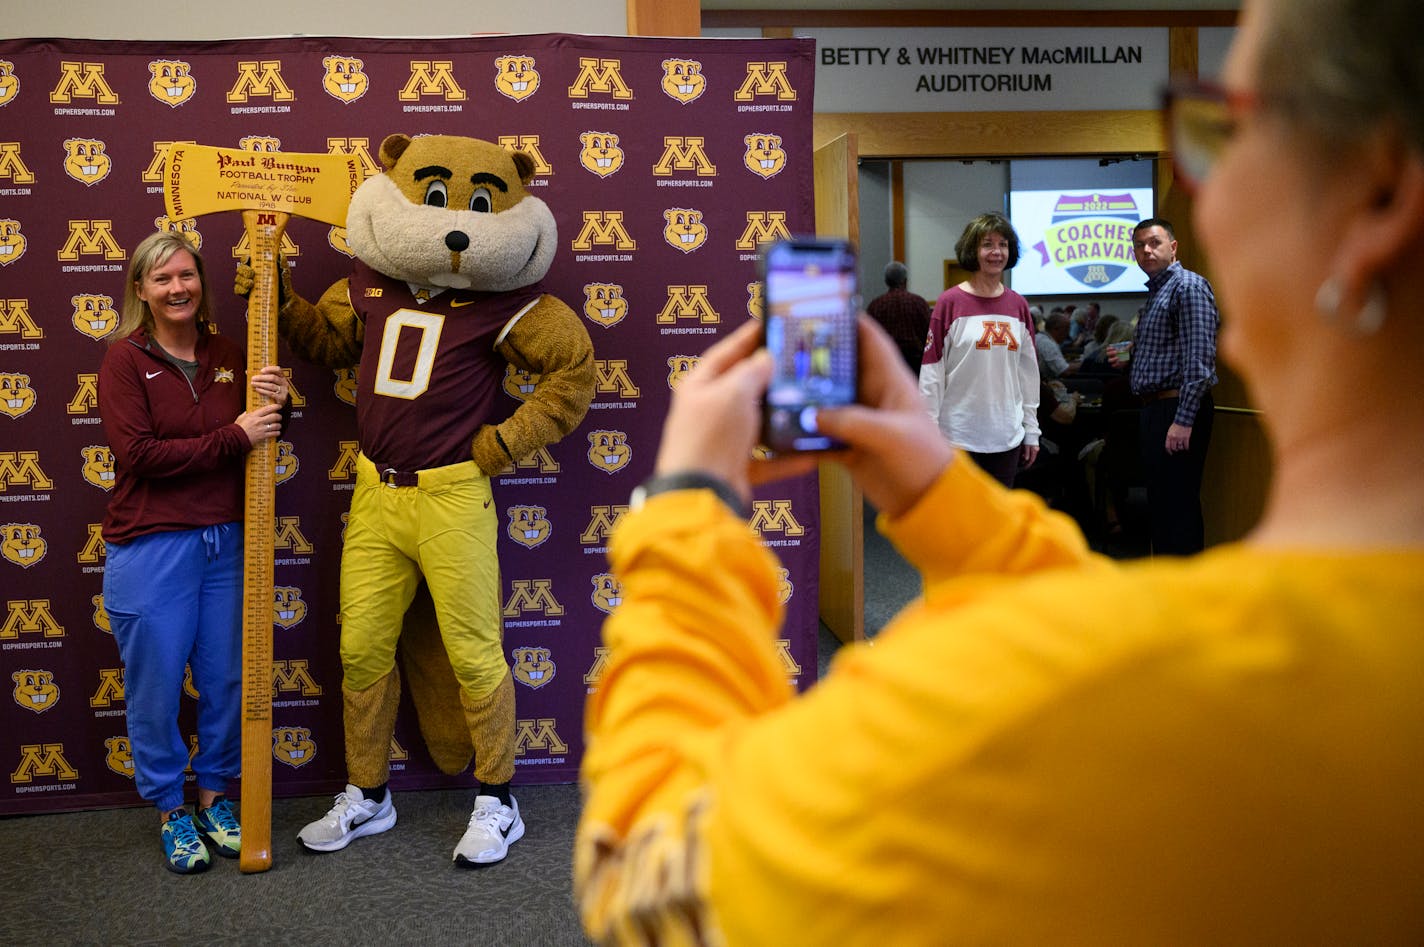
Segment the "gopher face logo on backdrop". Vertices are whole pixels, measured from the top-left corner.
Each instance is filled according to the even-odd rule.
[[[0,554],[6,560],[27,569],[44,559],[47,549],[47,543],[42,537],[40,527],[35,524],[8,523],[0,527]]]
[[[600,430],[588,433],[590,445],[587,455],[590,463],[597,469],[609,474],[615,473],[627,466],[631,459],[632,451],[626,442],[627,436],[625,432],[614,430]]]
[[[611,614],[621,603],[621,583],[610,573],[603,573],[591,577],[593,589],[591,596],[592,604],[601,611]]]
[[[671,390],[676,390],[686,376],[700,361],[700,356],[690,355],[675,355],[668,358],[669,373],[667,378],[668,386]]]
[[[323,59],[325,71],[322,82],[323,88],[328,94],[342,102],[348,104],[362,97],[369,87],[369,78],[363,71],[364,65],[363,60],[354,57],[328,56]]]
[[[155,229],[165,232],[179,234],[196,250],[202,250],[202,235],[197,229],[197,221],[193,218],[181,218],[176,220],[170,219],[166,214],[154,218]]]
[[[686,253],[699,249],[706,241],[708,234],[708,229],[702,221],[702,211],[682,208],[669,208],[664,211],[665,222],[664,237],[668,244]]]
[[[108,177],[111,166],[111,160],[105,150],[105,143],[97,139],[81,138],[71,138],[64,141],[65,152],[64,169],[70,177],[88,186],[96,184]]]
[[[696,60],[668,59],[662,62],[664,72],[661,82],[662,90],[672,98],[682,104],[688,104],[702,95],[706,88],[706,80],[702,73],[702,64]]]
[[[129,738],[122,736],[116,736],[105,739],[106,755],[105,761],[108,768],[119,775],[132,779],[134,775],[134,766]]]
[[[521,101],[533,95],[539,87],[540,75],[535,66],[534,57],[519,55],[504,55],[495,60],[496,72],[496,88],[502,94],[517,101]]]
[[[503,389],[505,393],[518,400],[523,401],[532,393],[541,376],[522,369],[518,369],[508,364],[503,382]]]
[[[21,226],[19,221],[12,219],[0,219],[0,266],[8,265],[17,261],[24,255],[27,243],[26,239],[21,232]]]
[[[187,61],[167,60],[157,60],[149,62],[150,76],[148,87],[151,95],[157,100],[175,108],[186,103],[194,96],[196,89],[196,81],[191,75],[191,66]]]
[[[15,99],[18,93],[19,83],[13,72],[13,62],[0,60],[0,106],[6,105]]]
[[[301,727],[273,728],[273,756],[276,761],[295,768],[308,764],[315,756],[317,749],[309,728]]]
[[[37,398],[36,392],[31,386],[30,375],[21,373],[0,373],[0,413],[12,418],[18,418],[30,412],[35,405]]]
[[[261,136],[253,135],[240,138],[238,146],[240,150],[255,152],[265,152],[272,153],[279,152],[281,148],[281,139],[273,136]]]
[[[112,451],[107,445],[90,445],[80,449],[83,460],[82,477],[86,482],[107,492],[113,489],[115,480],[114,465],[114,456]]]
[[[509,523],[506,533],[517,543],[531,549],[545,542],[551,534],[552,525],[547,518],[547,509],[541,506],[522,505],[508,507],[507,512]]]
[[[103,603],[103,595],[91,596],[91,603],[94,607],[91,619],[96,628],[105,634],[112,634],[111,621]]]
[[[512,671],[515,680],[531,688],[537,689],[552,681],[556,673],[556,665],[551,659],[551,653],[548,648],[538,647],[520,647],[513,650],[514,661]]]
[[[357,387],[356,372],[354,368],[334,369],[333,394],[342,402],[354,406],[356,402],[356,393]]]
[[[283,628],[288,629],[300,623],[307,615],[307,606],[302,597],[301,589],[294,587],[276,586],[274,590],[274,623]]]
[[[591,283],[584,286],[585,296],[584,313],[589,320],[605,328],[611,327],[622,321],[627,314],[628,304],[623,295],[623,288],[620,284],[604,283]]]
[[[774,134],[754,133],[745,136],[746,150],[744,156],[744,164],[749,170],[763,178],[767,179],[779,173],[786,165],[787,156],[782,146],[782,137]]]
[[[113,300],[111,296],[100,294],[79,294],[71,297],[73,306],[72,325],[80,333],[93,339],[101,339],[111,333],[118,323],[119,315],[113,306]]]
[[[619,143],[619,136],[613,133],[593,131],[586,131],[579,134],[582,145],[580,156],[580,164],[588,171],[605,178],[617,172],[623,166],[625,155]]]
[[[276,484],[281,484],[292,478],[299,469],[300,463],[294,452],[292,443],[285,440],[277,440],[274,459],[274,475]]]
[[[747,311],[749,317],[759,321],[763,319],[764,307],[764,285],[762,281],[754,281],[746,285],[748,294]]]
[[[52,671],[44,670],[21,670],[12,673],[12,679],[15,683],[13,698],[18,705],[37,714],[46,712],[57,704],[60,694],[58,686],[54,684]]]

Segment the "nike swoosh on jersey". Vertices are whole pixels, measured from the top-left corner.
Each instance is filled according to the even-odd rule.
[[[462,307],[474,304],[475,300],[465,300],[461,301],[457,300],[451,300],[450,307],[455,308]]]
[[[149,380],[164,373],[161,369],[150,373],[146,372],[144,377]]]

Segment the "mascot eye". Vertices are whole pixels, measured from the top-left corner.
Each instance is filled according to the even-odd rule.
[[[492,212],[493,208],[492,193],[490,189],[486,187],[475,188],[470,201],[470,210],[475,212],[486,213]]]
[[[429,184],[426,191],[424,203],[430,206],[446,208],[448,201],[448,190],[444,181],[436,180]]]

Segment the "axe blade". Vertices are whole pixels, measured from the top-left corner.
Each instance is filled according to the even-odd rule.
[[[165,209],[170,219],[177,220],[223,211],[264,210],[321,221],[344,227],[350,197],[365,176],[358,157],[344,154],[261,152],[176,142],[169,147],[164,178]]]

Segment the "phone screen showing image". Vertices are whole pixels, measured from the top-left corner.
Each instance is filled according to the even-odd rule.
[[[764,259],[765,343],[776,364],[764,403],[764,444],[775,452],[824,450],[843,446],[816,430],[817,409],[854,403],[857,394],[856,321],[859,305],[855,251],[846,241],[805,239],[777,242],[767,249]]]

